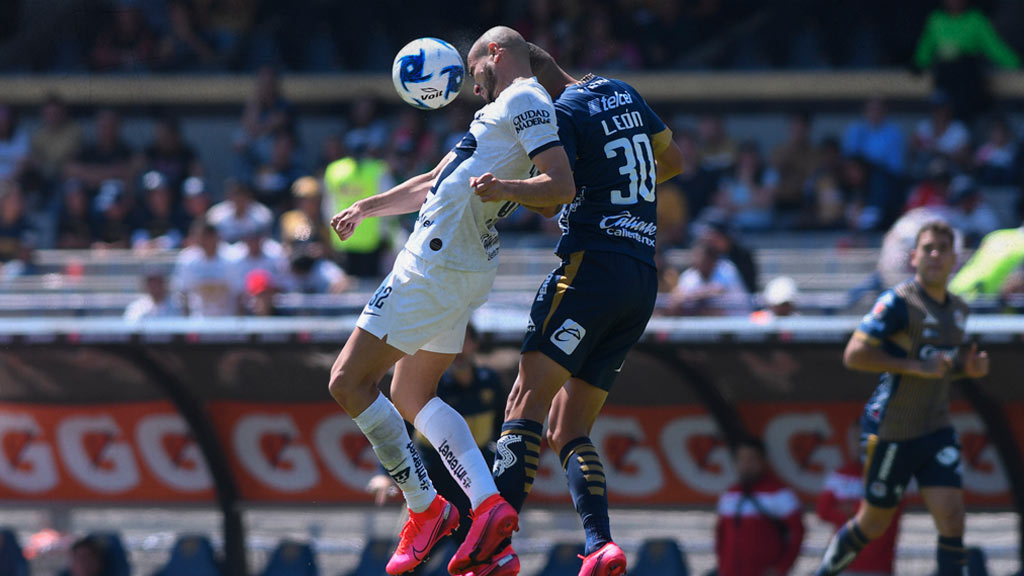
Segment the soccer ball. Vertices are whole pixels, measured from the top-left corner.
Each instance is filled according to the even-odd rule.
[[[402,48],[396,56],[393,64],[392,75],[394,86],[399,95],[405,102],[422,109],[440,109],[454,100],[461,89],[465,74],[465,69],[462,58],[459,53],[451,44],[436,38],[427,37],[414,40]]]

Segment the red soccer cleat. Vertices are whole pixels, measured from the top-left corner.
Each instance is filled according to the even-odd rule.
[[[517,555],[510,545],[504,548],[501,552],[497,553],[491,563],[487,566],[474,572],[469,572],[464,576],[515,576],[519,574],[520,570],[520,563]]]
[[[448,568],[450,575],[465,575],[474,570],[478,572],[490,565],[496,553],[506,539],[510,538],[514,531],[518,531],[518,515],[514,508],[499,495],[495,494],[488,498],[472,512],[473,523],[466,538],[449,563]]]
[[[579,556],[584,561],[578,576],[619,576],[625,573],[626,569],[626,557],[622,550],[613,542],[610,542],[596,551],[585,557]]]
[[[438,494],[428,509],[420,513],[409,512],[409,516],[401,531],[400,540],[395,552],[386,566],[386,572],[393,576],[409,572],[425,560],[436,543],[456,529],[459,524],[459,514],[454,506]]]

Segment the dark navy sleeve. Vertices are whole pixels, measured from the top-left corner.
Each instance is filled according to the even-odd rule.
[[[645,121],[650,128],[650,135],[657,134],[668,128],[663,121],[650,107],[645,100],[632,86],[624,85],[625,89],[629,91],[641,109],[641,114],[643,114]]]
[[[575,164],[577,157],[577,147],[578,149],[576,126],[571,107],[563,101],[560,100],[555,102],[555,107],[559,138],[570,162],[570,167],[575,171]]]
[[[883,293],[877,300],[871,311],[864,316],[856,332],[867,339],[870,344],[878,345],[892,335],[906,328],[909,318],[906,301],[890,290]]]

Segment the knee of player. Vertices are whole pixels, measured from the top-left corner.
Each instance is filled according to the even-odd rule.
[[[344,405],[347,399],[362,383],[349,372],[341,367],[336,366],[332,369],[329,384],[329,391],[332,397],[338,402]]]
[[[404,391],[398,392],[393,389],[391,399],[396,408],[406,422],[415,422],[416,417],[425,405],[433,398],[433,394],[413,394],[408,391]]]
[[[572,441],[582,436],[586,435],[586,431],[577,430],[567,426],[563,423],[549,420],[549,427],[546,434],[546,439],[550,447],[557,452],[560,452],[562,448]]]
[[[879,538],[886,532],[891,522],[894,510],[884,509],[876,509],[872,507],[863,507],[856,517],[857,528],[868,538],[872,540]]]

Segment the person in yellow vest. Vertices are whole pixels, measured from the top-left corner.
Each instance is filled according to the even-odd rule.
[[[296,208],[282,214],[278,222],[281,243],[289,250],[296,241],[306,243],[311,242],[320,245],[323,254],[331,246],[333,235],[322,212],[323,200],[320,181],[312,176],[304,176],[295,180],[291,188]]]
[[[951,292],[969,301],[979,296],[997,296],[1010,276],[1024,264],[1024,225],[1017,228],[996,230],[986,235],[973,255],[953,279],[949,288]]]
[[[351,206],[357,201],[377,194],[392,187],[393,183],[386,162],[372,157],[356,157],[351,156],[332,162],[325,168],[324,185],[325,191],[324,214],[336,214]],[[344,243],[333,235],[332,245],[335,252],[340,258],[342,266],[347,273],[356,277],[373,278],[382,276],[380,263],[382,254],[387,247],[386,228],[378,218],[366,218]]]

